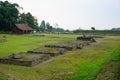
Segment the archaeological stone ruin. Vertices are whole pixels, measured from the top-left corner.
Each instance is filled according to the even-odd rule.
[[[9,64],[19,65],[23,66],[27,66],[31,67],[43,62],[50,59],[52,57],[53,57],[63,54],[67,51],[69,50],[70,51],[77,49],[82,49],[84,45],[85,46],[88,45],[92,42],[96,42],[94,38],[92,37],[87,36],[83,36],[81,37],[77,37],[77,40],[68,41],[59,43],[52,44],[48,44],[43,47],[41,47],[27,51],[28,52],[23,52],[15,53],[11,54],[11,55],[0,58],[0,63]]]
[[[45,47],[58,48],[63,48],[67,50],[73,50],[78,49],[82,49],[84,45],[86,45],[90,43],[88,41],[84,41],[72,40],[74,41],[70,41],[59,43],[53,44],[45,45]]]
[[[1,63],[12,64],[24,66],[33,66],[37,64],[42,63],[44,61],[48,60],[50,57],[50,55],[46,54],[35,54],[29,53],[22,52],[14,54],[1,58],[0,57],[0,61]]]
[[[45,47],[41,47],[43,48],[38,48],[28,51],[28,53],[39,54],[49,54],[51,56],[56,56],[64,53],[65,49],[63,48],[55,48]]]
[[[7,40],[6,41],[6,36],[2,36],[2,38],[0,38],[0,42],[6,42]]]
[[[94,38],[90,36],[85,36],[81,37],[77,37],[77,40],[87,41],[92,42],[96,42]]]

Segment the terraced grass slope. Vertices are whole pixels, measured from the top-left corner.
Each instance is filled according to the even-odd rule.
[[[97,41],[97,42],[87,46],[80,50],[81,49],[66,52],[66,54],[52,58],[50,61],[43,63],[34,67],[28,67],[18,66],[14,65],[0,64],[0,72],[16,80],[95,80],[98,74],[99,74],[105,63],[109,62],[112,58],[117,59],[117,58],[119,55],[118,53],[114,53],[114,51],[118,46],[120,43],[120,37],[118,36],[107,36],[104,38],[95,40]],[[44,37],[30,36],[26,35],[22,36],[8,35],[8,42],[0,43],[0,57],[11,54],[11,52],[27,51],[28,50],[42,46],[46,44],[54,43],[64,41],[66,41],[70,39],[76,38],[78,35],[69,35],[65,34],[58,35],[48,34]],[[58,36],[57,38],[53,36]]]

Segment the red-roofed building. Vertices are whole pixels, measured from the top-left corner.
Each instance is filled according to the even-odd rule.
[[[15,34],[28,34],[33,33],[33,29],[26,24],[15,24],[12,28],[12,33]]]

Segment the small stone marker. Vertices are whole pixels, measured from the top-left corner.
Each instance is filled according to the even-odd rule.
[[[18,55],[13,53],[12,56],[13,59],[20,59],[20,57]]]

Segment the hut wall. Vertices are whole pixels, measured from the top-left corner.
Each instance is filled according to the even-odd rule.
[[[23,31],[19,29],[15,26],[12,28],[12,33],[15,34],[23,34]]]

